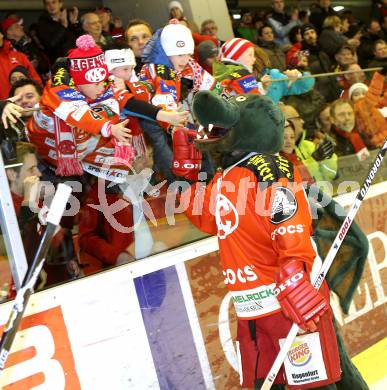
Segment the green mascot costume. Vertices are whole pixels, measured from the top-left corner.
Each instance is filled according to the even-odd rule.
[[[329,289],[326,281],[317,292],[310,283],[310,278],[319,268],[344,218],[338,204],[331,199],[327,202],[326,195],[313,188],[307,193],[303,187],[298,173],[291,163],[277,154],[282,149],[284,128],[287,124],[280,109],[267,97],[256,95],[238,95],[226,100],[209,92],[197,92],[193,104],[194,115],[201,125],[214,130],[198,140],[195,133],[185,129],[174,130],[174,172],[193,183],[190,190],[183,193],[182,198],[189,204],[186,214],[200,230],[218,236],[221,262],[226,286],[231,294],[238,319],[237,337],[240,345],[243,379],[242,387],[260,387],[280,349],[280,340],[285,338],[293,322],[297,323],[303,331],[297,338],[292,352],[277,376],[273,389],[299,389],[310,388],[333,389],[368,389],[367,385],[346,354],[341,337],[334,326],[333,314],[329,304]],[[361,276],[368,251],[368,240],[353,222],[327,278],[328,285],[339,297],[342,310],[346,312]],[[196,182],[200,166],[200,154],[197,149],[210,152],[220,169],[208,183]],[[321,207],[322,197],[328,206]]]

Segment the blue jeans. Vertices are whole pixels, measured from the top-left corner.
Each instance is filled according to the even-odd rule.
[[[141,126],[144,132],[150,139],[153,147],[154,165],[154,170],[157,172],[161,172],[167,181],[170,182],[174,181],[175,177],[171,170],[172,166],[173,156],[172,150],[168,142],[168,136],[163,128],[156,123],[148,120],[140,120]]]

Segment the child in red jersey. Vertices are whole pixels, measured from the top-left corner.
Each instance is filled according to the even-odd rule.
[[[131,111],[137,112],[154,121],[159,120],[177,125],[186,120],[186,113],[167,112],[144,101],[134,99],[134,95],[128,91],[115,88],[111,83],[107,81],[108,73],[103,52],[97,47],[91,36],[85,35],[77,39],[77,48],[71,50],[68,57],[69,67],[69,75],[65,68],[59,68],[52,80],[47,85],[43,93],[40,103],[41,111],[37,112],[28,126],[30,140],[37,146],[39,154],[48,165],[54,167],[56,175],[61,176],[81,175],[85,171],[93,175],[106,178],[112,181],[119,182],[124,181],[127,174],[127,165],[117,164],[115,157],[121,158],[129,156],[131,134],[126,125],[128,121],[121,121],[120,115],[124,107]]]

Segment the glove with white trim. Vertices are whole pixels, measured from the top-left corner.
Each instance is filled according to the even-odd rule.
[[[197,181],[201,166],[202,155],[201,151],[195,148],[194,141],[197,135],[196,131],[185,129],[187,128],[175,128],[173,134],[173,164],[172,171],[176,176],[183,177],[191,181]]]
[[[309,275],[304,271],[303,262],[292,260],[280,267],[280,271],[276,276],[276,285],[274,292],[282,308],[284,315],[293,321],[301,328],[306,331],[315,331],[320,317],[329,307],[329,303],[323,295],[317,290],[313,286],[310,281]]]

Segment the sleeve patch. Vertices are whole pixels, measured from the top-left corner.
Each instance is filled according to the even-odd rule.
[[[278,224],[288,220],[293,217],[297,211],[298,206],[297,201],[292,191],[285,187],[278,187],[274,195],[274,198],[271,209],[271,216],[270,221],[274,224]]]

